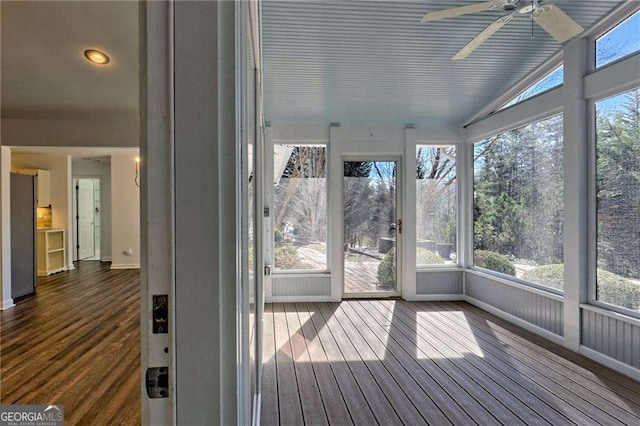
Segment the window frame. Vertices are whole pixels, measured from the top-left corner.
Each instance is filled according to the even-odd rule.
[[[640,54],[640,49],[633,51],[600,66],[597,66],[597,44],[598,40],[615,30],[615,29],[636,14],[640,14],[640,4],[633,5],[633,2],[630,2],[630,9],[624,8],[618,11],[611,17],[616,17],[613,19],[588,38],[588,60],[589,58],[588,68],[590,72],[598,71],[625,60],[637,54]]]
[[[461,215],[462,208],[461,201],[463,197],[461,193],[462,189],[459,180],[462,166],[460,161],[460,143],[452,142],[418,141],[415,142],[414,157],[416,156],[418,147],[422,146],[427,147],[454,147],[456,152],[455,159],[456,187],[455,216],[456,218],[456,242],[454,248],[457,255],[455,263],[449,264],[418,264],[416,257],[415,268],[416,272],[422,272],[438,270],[439,271],[453,270],[457,271],[463,269],[460,260],[460,251],[461,247],[460,240],[462,236]],[[417,206],[416,208],[416,229],[413,230],[414,250],[417,250]],[[417,183],[415,193],[413,196],[417,198]],[[416,183],[418,179],[414,177]]]
[[[475,222],[473,219],[473,208],[475,201],[475,164],[474,157],[475,145],[489,138],[498,136],[510,132],[521,129],[532,124],[544,121],[557,116],[562,116],[563,128],[564,126],[564,116],[563,111],[550,111],[542,117],[534,117],[524,124],[518,123],[518,125],[507,130],[502,130],[497,133],[475,140],[469,141],[471,146],[471,172],[470,176],[471,194],[470,207],[471,211],[470,226],[470,264],[469,269],[480,273],[484,273],[500,279],[559,296],[563,298],[565,294],[564,289],[560,290],[537,283],[519,278],[489,269],[481,267],[475,265]],[[540,95],[537,95],[522,101],[527,102]],[[555,86],[552,90],[560,88],[562,86]],[[563,206],[565,200],[563,195]],[[564,174],[564,166],[563,168],[563,176]],[[522,102],[515,105],[521,104]]]
[[[564,67],[564,62],[561,61],[553,67],[552,67],[544,74],[540,77],[532,82],[523,89],[513,96],[507,101],[497,108],[495,112],[497,112],[505,110],[529,100],[545,94],[555,89],[561,88],[564,83],[564,68],[563,69],[563,78],[561,83],[546,89],[531,96],[525,98],[521,100],[510,105],[508,104],[510,103],[537,84],[539,83],[562,67]]]
[[[330,229],[329,217],[330,211],[329,188],[330,164],[329,160],[330,156],[328,143],[300,143],[294,142],[281,141],[272,143],[272,147],[275,157],[275,147],[279,145],[281,146],[300,147],[325,147],[326,163],[325,181],[326,209],[327,221],[325,263],[325,269],[277,269],[275,265],[275,252],[276,248],[275,239],[275,186],[272,182],[271,197],[271,212],[270,217],[272,233],[270,240],[271,253],[273,253],[272,268],[271,276],[287,276],[291,277],[298,276],[327,276],[331,274],[331,269],[329,263],[331,258]],[[276,162],[272,160],[274,168]],[[273,170],[271,175],[273,178]]]
[[[597,211],[597,140],[596,103],[624,94],[632,90],[640,89],[640,85],[630,90],[626,88],[614,94],[604,94],[591,98],[587,99],[587,111],[588,115],[587,124],[587,146],[588,150],[587,155],[588,194],[587,198],[588,206],[588,249],[587,253],[588,259],[587,290],[587,304],[598,308],[617,313],[637,319],[640,319],[640,312],[635,311],[627,308],[606,302],[601,301],[597,299],[597,268],[598,262],[597,241]],[[609,66],[611,64],[598,68],[599,71]],[[634,52],[633,56],[640,53],[640,52]],[[595,60],[595,56],[591,57]]]

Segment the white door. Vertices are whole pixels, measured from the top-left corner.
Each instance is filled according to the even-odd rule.
[[[79,253],[78,260],[90,258],[95,255],[94,238],[94,185],[92,179],[79,179],[77,188],[78,200],[78,249]]]
[[[401,244],[402,222],[399,209],[401,189],[399,185],[401,173],[399,167],[401,158],[359,158],[356,160],[344,160],[343,165],[343,239],[344,243],[343,258],[343,297],[392,297],[401,295],[399,272],[401,268]]]

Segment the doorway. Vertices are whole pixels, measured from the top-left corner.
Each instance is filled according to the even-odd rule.
[[[367,158],[347,159],[343,161],[343,297],[391,297],[400,295],[400,272],[402,222],[399,210],[401,189],[399,185],[400,167],[400,158],[387,157],[375,159]]]
[[[101,240],[100,217],[100,178],[96,177],[92,178],[74,178],[74,209],[76,221],[74,229],[75,255],[76,260],[100,260],[100,246]]]

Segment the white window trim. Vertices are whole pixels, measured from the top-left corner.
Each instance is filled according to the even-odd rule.
[[[587,105],[588,117],[587,121],[588,143],[588,218],[589,235],[588,240],[588,273],[587,300],[588,304],[599,308],[603,310],[617,313],[631,320],[635,320],[640,319],[640,313],[624,307],[601,301],[597,299],[597,195],[597,158],[596,151],[597,139],[596,112],[596,103],[605,99],[623,94],[631,90],[640,89],[640,73],[636,72],[639,76],[635,86],[629,89],[610,95],[589,99]],[[637,52],[631,57],[640,59],[640,52]],[[621,62],[629,65],[630,57]],[[599,71],[605,71],[605,66],[597,70]]]
[[[420,264],[416,263],[415,268],[416,272],[451,271],[464,269],[460,263],[460,250],[463,246],[460,242],[460,230],[461,226],[460,221],[460,215],[463,210],[461,203],[461,198],[459,184],[459,174],[461,170],[459,159],[459,154],[461,147],[461,143],[447,142],[436,142],[432,141],[426,142],[420,141],[416,141],[414,152],[414,157],[419,146],[442,147],[444,146],[456,148],[455,164],[456,174],[456,199],[455,206],[456,210],[455,214],[456,220],[456,237],[455,252],[457,255],[456,262],[451,264]],[[417,233],[415,229],[413,235],[415,242],[415,248],[417,251]],[[417,187],[415,195],[417,194]],[[416,227],[417,229],[417,220]]]
[[[269,200],[271,207],[271,227],[273,234],[270,239],[271,252],[273,257],[271,266],[272,276],[299,275],[305,276],[316,275],[330,275],[331,272],[329,264],[330,260],[330,244],[329,240],[330,232],[329,216],[330,212],[329,201],[329,144],[326,142],[315,142],[311,143],[307,142],[283,141],[273,141],[271,145],[271,151],[265,150],[265,152],[274,152],[275,145],[283,145],[293,147],[324,147],[326,159],[325,186],[325,191],[327,199],[326,211],[327,221],[326,249],[325,256],[325,262],[326,268],[322,269],[277,269],[275,263],[275,252],[276,248],[275,239],[275,206],[274,197],[275,193],[274,186],[272,182],[266,184],[271,186],[269,196],[272,198]],[[276,166],[272,158],[271,163],[272,168]],[[268,175],[273,177],[274,170]]]
[[[628,1],[597,23],[593,28],[582,36],[588,38],[588,72],[599,70],[621,61],[638,52],[633,52],[604,65],[596,68],[596,41],[600,38],[623,22],[632,15],[640,10],[640,2],[634,1]]]

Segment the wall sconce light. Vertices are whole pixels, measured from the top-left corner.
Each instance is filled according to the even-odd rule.
[[[135,182],[137,187],[140,188],[139,177],[139,168],[140,162],[141,160],[139,156],[136,156],[135,161]]]

